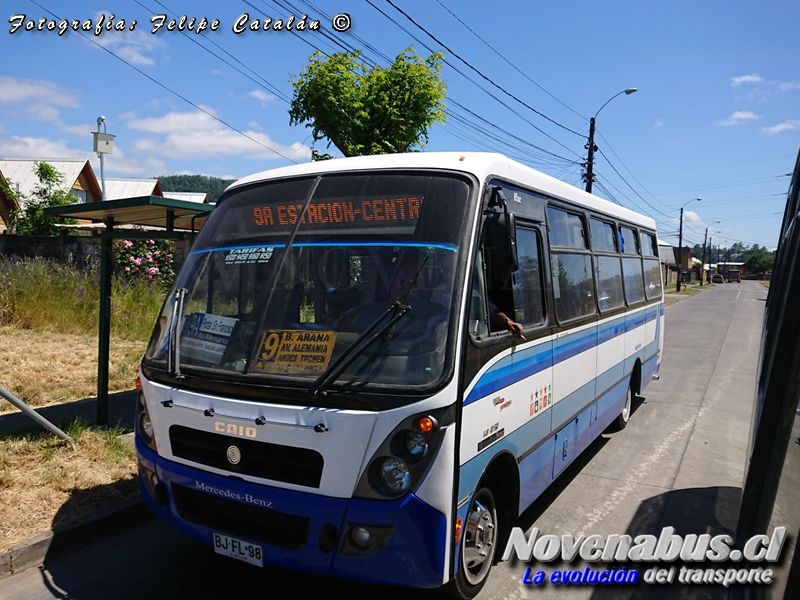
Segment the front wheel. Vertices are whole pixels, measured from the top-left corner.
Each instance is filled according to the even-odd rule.
[[[459,568],[453,579],[445,588],[449,595],[464,600],[469,600],[475,597],[485,584],[494,561],[499,531],[498,513],[494,496],[488,487],[481,487],[474,495],[467,515],[461,544]]]

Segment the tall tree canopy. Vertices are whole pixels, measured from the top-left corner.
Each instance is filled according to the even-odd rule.
[[[311,54],[309,63],[297,78],[293,78],[294,95],[290,110],[290,124],[304,124],[312,130],[313,139],[317,141],[327,138],[329,148],[331,143],[346,156],[405,152],[423,147],[428,139],[428,129],[433,123],[445,121],[444,104],[446,89],[440,75],[443,59],[443,53],[435,53],[424,60],[409,48],[398,54],[392,65],[387,68],[379,66],[369,67],[360,61],[360,52],[344,52],[326,56],[319,52]],[[314,159],[331,158],[314,152]]]

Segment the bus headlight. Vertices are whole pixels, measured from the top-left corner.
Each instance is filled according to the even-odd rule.
[[[136,421],[136,433],[145,445],[153,451],[157,451],[152,422],[147,409],[144,394],[140,392],[138,397]]]
[[[385,486],[393,493],[400,493],[404,492],[409,488],[410,482],[410,473],[406,464],[401,460],[391,457],[384,460],[380,470],[381,479]]]
[[[354,491],[354,497],[359,498],[385,500],[395,499],[417,488],[425,478],[433,463],[444,438],[447,428],[455,423],[456,405],[451,405],[446,407],[407,417],[399,422],[374,452]]]
[[[410,455],[416,459],[420,459],[426,456],[429,448],[427,441],[423,435],[415,431],[407,433],[405,441],[406,449]]]

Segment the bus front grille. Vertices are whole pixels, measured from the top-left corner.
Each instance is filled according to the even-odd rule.
[[[173,483],[171,487],[177,513],[187,521],[223,533],[241,537],[248,540],[284,549],[299,551],[305,546],[308,536],[309,518],[283,513],[266,508],[252,506],[232,500],[211,495]]]
[[[200,464],[235,473],[314,488],[319,488],[323,469],[323,456],[314,450],[232,437],[194,429],[178,425],[172,425],[169,430],[172,455]],[[228,458],[228,450],[234,445],[239,451],[240,459],[236,464],[232,464]]]

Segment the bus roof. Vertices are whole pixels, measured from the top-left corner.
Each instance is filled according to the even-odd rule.
[[[497,153],[463,152],[419,152],[412,153],[363,156],[304,163],[265,171],[242,178],[231,185],[228,190],[244,185],[280,178],[336,172],[381,169],[439,169],[464,172],[474,175],[481,183],[494,176],[506,179],[554,198],[571,202],[652,230],[656,229],[654,219],[598,197]]]

